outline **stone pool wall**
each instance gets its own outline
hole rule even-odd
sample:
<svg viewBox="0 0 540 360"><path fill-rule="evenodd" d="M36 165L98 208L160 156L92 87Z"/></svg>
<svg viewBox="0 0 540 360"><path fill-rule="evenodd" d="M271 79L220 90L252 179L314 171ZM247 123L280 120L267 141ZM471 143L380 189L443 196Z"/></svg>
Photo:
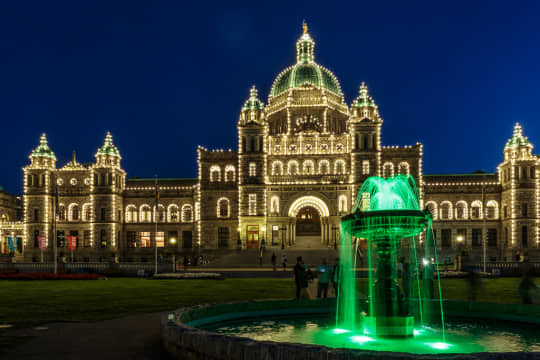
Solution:
<svg viewBox="0 0 540 360"><path fill-rule="evenodd" d="M332 313L335 309L335 299L323 300L286 300L254 301L207 305L181 309L162 317L161 322L163 344L171 356L176 359L195 360L297 360L366 360L399 359L409 360L418 359L487 360L518 359L525 360L540 359L540 353L493 353L424 355L390 352L380 352L350 349L335 349L323 346L304 344L280 343L268 341L257 341L250 339L208 332L194 327L210 323L227 320L258 317L265 316ZM479 318L487 317L532 323L540 323L540 306L530 306L478 303L452 301L445 304L448 314Z"/></svg>

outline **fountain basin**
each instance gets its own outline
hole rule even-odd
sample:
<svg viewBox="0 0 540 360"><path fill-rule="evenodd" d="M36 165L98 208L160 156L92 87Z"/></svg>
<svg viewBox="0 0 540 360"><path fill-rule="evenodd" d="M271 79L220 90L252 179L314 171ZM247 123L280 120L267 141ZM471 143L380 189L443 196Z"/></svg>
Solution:
<svg viewBox="0 0 540 360"><path fill-rule="evenodd" d="M180 309L162 317L162 340L169 353L177 359L313 359L337 360L354 359L417 359L419 354L403 352L407 347L398 347L392 351L374 351L379 340L372 342L370 336L346 333L346 330L332 328L335 323L335 299L319 300L287 300L255 301L208 305ZM473 303L454 301L447 301L444 309L451 319L457 317L469 319L455 324L452 320L448 329L457 328L458 335L472 323L470 331L475 332L484 328L486 343L497 345L498 349L470 353L470 348L461 344L444 344L437 341L424 342L426 351L420 358L425 359L460 358L458 359L540 359L540 335L531 324L540 325L540 306L509 304ZM305 339L292 336L283 330L291 321L302 324L303 331L315 334L307 337L314 343L306 343ZM488 321L503 329L495 335L489 332L489 326L480 324ZM260 322L267 322L266 328L273 328L267 324L276 324L275 331L261 332ZM379 344L392 344L398 341L410 341L411 338L381 340ZM329 340L333 335L337 339L351 339L350 343ZM524 331L525 335L519 333L521 327L531 329L532 335ZM469 352L455 357L449 354L460 353L460 349ZM246 331L227 331L230 327ZM524 337L526 341L521 343L515 341ZM472 341L470 337L464 335L465 341Z"/></svg>

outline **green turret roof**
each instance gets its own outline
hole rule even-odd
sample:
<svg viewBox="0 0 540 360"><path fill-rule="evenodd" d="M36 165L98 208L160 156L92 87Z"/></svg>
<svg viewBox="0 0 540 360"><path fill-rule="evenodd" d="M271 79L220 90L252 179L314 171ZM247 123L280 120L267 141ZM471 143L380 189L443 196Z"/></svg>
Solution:
<svg viewBox="0 0 540 360"><path fill-rule="evenodd" d="M56 160L56 157L54 153L50 148L48 144L47 138L45 133L43 133L40 138L40 143L32 152L30 156L32 157L36 156L37 157L47 157Z"/></svg>
<svg viewBox="0 0 540 360"><path fill-rule="evenodd" d="M319 88L323 88L339 96L343 95L338 81L334 74L329 70L318 64L314 60L314 42L307 31L307 26L304 22L304 32L296 44L297 52L297 63L287 68L278 75L273 84L271 91L271 96L277 96L293 88L298 88L308 84Z"/></svg>
<svg viewBox="0 0 540 360"><path fill-rule="evenodd" d="M107 155L116 156L121 158L120 152L119 152L118 148L114 145L112 135L108 131L103 146L99 148L96 154L96 156L101 155Z"/></svg>
<svg viewBox="0 0 540 360"><path fill-rule="evenodd" d="M369 106L376 107L376 105L373 99L369 94L368 89L365 83L363 81L362 83L359 92L359 96L353 101L352 106L352 107L356 107Z"/></svg>
<svg viewBox="0 0 540 360"><path fill-rule="evenodd" d="M527 137L523 136L522 132L522 128L520 124L516 123L514 127L513 136L507 142L505 146L505 149L514 147L525 146L532 146Z"/></svg>
<svg viewBox="0 0 540 360"><path fill-rule="evenodd" d="M250 90L250 97L246 101L243 106L242 110L263 110L264 106L263 102L259 100L258 96L258 92L255 86L254 84Z"/></svg>

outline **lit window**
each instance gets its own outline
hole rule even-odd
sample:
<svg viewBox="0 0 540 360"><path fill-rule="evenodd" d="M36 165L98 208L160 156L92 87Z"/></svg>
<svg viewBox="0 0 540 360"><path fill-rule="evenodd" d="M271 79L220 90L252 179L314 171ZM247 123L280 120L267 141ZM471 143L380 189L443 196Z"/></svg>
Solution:
<svg viewBox="0 0 540 360"><path fill-rule="evenodd" d="M222 198L218 200L217 205L217 217L224 218L226 218L230 216L230 205L229 199L225 198Z"/></svg>
<svg viewBox="0 0 540 360"><path fill-rule="evenodd" d="M210 181L213 182L217 182L221 181L221 170L219 166L215 165L214 165L210 167Z"/></svg>
<svg viewBox="0 0 540 360"><path fill-rule="evenodd" d="M249 176L251 177L255 177L256 175L256 163L252 162L250 163L249 164Z"/></svg>
<svg viewBox="0 0 540 360"><path fill-rule="evenodd" d="M466 220L468 215L467 210L467 203L464 201L458 201L456 205L455 212L455 218L461 220Z"/></svg>
<svg viewBox="0 0 540 360"><path fill-rule="evenodd" d="M330 165L328 160L323 160L319 161L319 174L324 175L326 175L330 173Z"/></svg>
<svg viewBox="0 0 540 360"><path fill-rule="evenodd" d="M337 159L334 165L334 173L339 175L340 174L344 174L346 173L345 168L345 161L341 159L338 160Z"/></svg>
<svg viewBox="0 0 540 360"><path fill-rule="evenodd" d="M338 203L339 207L339 211L340 213L344 213L348 211L347 208L347 199L346 195L340 195L339 197L339 201Z"/></svg>
<svg viewBox="0 0 540 360"><path fill-rule="evenodd" d="M471 204L471 214L470 212L471 219L482 219L482 204L478 199Z"/></svg>
<svg viewBox="0 0 540 360"><path fill-rule="evenodd" d="M133 205L129 205L126 209L126 214L125 216L126 222L131 223L137 222L137 211L135 206Z"/></svg>
<svg viewBox="0 0 540 360"><path fill-rule="evenodd" d="M175 204L170 204L168 208L168 222L178 222L179 218L179 210L177 205Z"/></svg>
<svg viewBox="0 0 540 360"><path fill-rule="evenodd" d="M363 160L362 165L362 174L366 175L369 174L370 170L370 164L369 160Z"/></svg>
<svg viewBox="0 0 540 360"><path fill-rule="evenodd" d="M386 178L390 178L394 176L394 166L392 163L388 162L383 165L383 177Z"/></svg>
<svg viewBox="0 0 540 360"><path fill-rule="evenodd" d="M307 160L303 162L303 174L306 175L310 175L314 174L314 165L313 161L309 160Z"/></svg>
<svg viewBox="0 0 540 360"><path fill-rule="evenodd" d="M225 168L225 181L227 182L231 182L235 181L235 167L232 165L227 165Z"/></svg>
<svg viewBox="0 0 540 360"><path fill-rule="evenodd" d="M151 247L151 241L150 232L139 232L140 243L140 247Z"/></svg>
<svg viewBox="0 0 540 360"><path fill-rule="evenodd" d="M444 201L441 203L440 210L440 216L441 220L451 220L452 218L452 204L448 201Z"/></svg>
<svg viewBox="0 0 540 360"><path fill-rule="evenodd" d="M165 242L164 241L164 232L157 232L155 237L156 239L156 246L159 247L164 247Z"/></svg>
<svg viewBox="0 0 540 360"><path fill-rule="evenodd" d="M192 205L190 204L184 204L182 207L181 217L181 221L184 222L192 222L193 220L193 212Z"/></svg>
<svg viewBox="0 0 540 360"><path fill-rule="evenodd" d="M140 222L151 222L151 214L152 212L150 206L146 205L142 205L140 208L140 214L139 216Z"/></svg>
<svg viewBox="0 0 540 360"><path fill-rule="evenodd" d="M249 194L248 203L248 214L251 215L256 215L257 213L257 198L256 194Z"/></svg>
<svg viewBox="0 0 540 360"><path fill-rule="evenodd" d="M401 175L409 175L410 170L409 169L409 164L406 162L400 162L398 166L398 173Z"/></svg>
<svg viewBox="0 0 540 360"><path fill-rule="evenodd" d="M288 162L288 175L298 175L298 162L294 160L292 160Z"/></svg>
<svg viewBox="0 0 540 360"><path fill-rule="evenodd" d="M271 199L271 213L278 213L279 211L279 197L275 196L274 195Z"/></svg>
<svg viewBox="0 0 540 360"><path fill-rule="evenodd" d="M274 161L272 164L272 174L273 176L278 175L283 175L283 163L280 161Z"/></svg>

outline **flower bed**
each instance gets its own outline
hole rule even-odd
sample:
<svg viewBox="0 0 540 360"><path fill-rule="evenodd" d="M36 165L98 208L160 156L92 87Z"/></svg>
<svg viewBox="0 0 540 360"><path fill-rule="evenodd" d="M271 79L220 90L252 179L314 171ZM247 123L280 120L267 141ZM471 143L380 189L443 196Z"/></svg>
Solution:
<svg viewBox="0 0 540 360"><path fill-rule="evenodd" d="M215 273L193 272L195 273L172 273L154 274L150 279L157 279L161 280L166 279L179 279L183 280L188 279L206 279L223 280L224 278L220 273Z"/></svg>
<svg viewBox="0 0 540 360"><path fill-rule="evenodd" d="M37 272L30 272L26 273L14 273L0 274L0 280L97 280L103 278L103 275L97 274L60 274Z"/></svg>

